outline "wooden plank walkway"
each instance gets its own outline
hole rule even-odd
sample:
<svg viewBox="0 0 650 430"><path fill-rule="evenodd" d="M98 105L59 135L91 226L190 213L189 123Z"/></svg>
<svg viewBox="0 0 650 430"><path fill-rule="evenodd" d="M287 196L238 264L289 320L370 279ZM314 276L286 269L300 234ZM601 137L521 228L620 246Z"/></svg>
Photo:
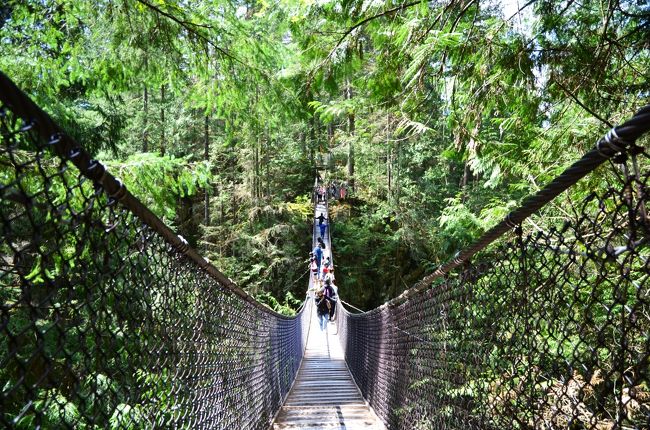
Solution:
<svg viewBox="0 0 650 430"><path fill-rule="evenodd" d="M326 332L322 332L319 327L315 310L312 319L304 358L294 384L272 427L275 430L302 429L309 430L368 429L385 430L384 426L363 399L348 370L338 338L336 323L329 322Z"/></svg>

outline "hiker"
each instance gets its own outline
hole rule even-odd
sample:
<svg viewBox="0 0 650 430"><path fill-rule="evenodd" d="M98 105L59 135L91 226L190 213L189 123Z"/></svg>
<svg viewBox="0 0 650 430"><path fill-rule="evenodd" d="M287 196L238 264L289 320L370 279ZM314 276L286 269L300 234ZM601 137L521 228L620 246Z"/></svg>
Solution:
<svg viewBox="0 0 650 430"><path fill-rule="evenodd" d="M332 321L334 315L336 304L338 298L334 289L330 281L326 279L325 284L323 289L323 293L324 297L329 300L329 305L325 304L328 308L328 312L329 320Z"/></svg>
<svg viewBox="0 0 650 430"><path fill-rule="evenodd" d="M316 262L316 259L313 253L310 253L310 272L311 272L314 285L318 280L318 266Z"/></svg>
<svg viewBox="0 0 650 430"><path fill-rule="evenodd" d="M323 250L324 246L320 243L314 248L313 252L315 260L317 267L317 273L321 272L320 271L321 263L323 256Z"/></svg>
<svg viewBox="0 0 650 430"><path fill-rule="evenodd" d="M325 236L326 228L327 228L327 224L325 223L321 223L323 224L319 224L320 236L322 238L326 237Z"/></svg>
<svg viewBox="0 0 650 430"><path fill-rule="evenodd" d="M330 308L332 307L330 300L325 296L323 290L320 290L317 292L315 304L317 308L317 314L319 319L319 323L321 331L324 331L326 328L329 315Z"/></svg>
<svg viewBox="0 0 650 430"><path fill-rule="evenodd" d="M327 219L322 212L318 217L315 218L319 221L318 226L319 224L320 233L320 237L323 238L324 238L325 232L327 225L325 222Z"/></svg>
<svg viewBox="0 0 650 430"><path fill-rule="evenodd" d="M322 261L323 262L327 260L331 257L330 251L327 248L324 242L320 241L322 242L319 243L322 249L323 254Z"/></svg>
<svg viewBox="0 0 650 430"><path fill-rule="evenodd" d="M332 264L328 269L328 272L325 278L326 283L329 280L335 290L336 293L337 291L337 287L333 284L335 284L335 281L334 268Z"/></svg>
<svg viewBox="0 0 650 430"><path fill-rule="evenodd" d="M321 275L320 279L323 281L324 281L328 273L331 266L331 260L329 256L325 259L322 270L320 275Z"/></svg>

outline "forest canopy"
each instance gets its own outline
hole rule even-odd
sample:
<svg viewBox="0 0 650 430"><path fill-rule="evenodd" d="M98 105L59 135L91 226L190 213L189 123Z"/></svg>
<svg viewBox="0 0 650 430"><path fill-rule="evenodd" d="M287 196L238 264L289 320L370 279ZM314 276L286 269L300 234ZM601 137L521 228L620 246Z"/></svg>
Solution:
<svg viewBox="0 0 650 430"><path fill-rule="evenodd" d="M331 206L338 284L344 299L366 310L401 293L480 235L528 195L544 185L590 148L608 129L630 117L650 96L650 7L646 1L492 1L460 0L399 2L393 1L284 0L280 1L162 0L7 0L0 7L0 68L137 195L239 285L275 308L290 313L304 293L312 217L310 195L317 166L327 180L347 181L352 192L347 200ZM601 180L596 174L545 208L547 224L527 220L523 227L526 231L545 230L571 216L573 202L600 186Z"/></svg>

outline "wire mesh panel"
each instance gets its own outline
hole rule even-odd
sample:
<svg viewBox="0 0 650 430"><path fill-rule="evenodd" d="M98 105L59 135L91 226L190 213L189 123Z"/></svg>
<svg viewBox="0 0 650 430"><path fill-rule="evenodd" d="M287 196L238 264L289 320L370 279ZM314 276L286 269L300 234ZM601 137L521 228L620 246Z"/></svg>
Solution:
<svg viewBox="0 0 650 430"><path fill-rule="evenodd" d="M628 157L623 164L601 175L610 181L605 190L586 197L562 226L539 231L525 236L518 227L497 246L483 251L470 262L438 279L432 287L363 314L339 313L340 331L348 365L365 398L391 429L650 429L650 292L648 195L648 171L649 159L644 153Z"/></svg>
<svg viewBox="0 0 650 430"><path fill-rule="evenodd" d="M121 204L96 181L89 180L71 162L80 150L71 151L69 157L53 157L61 136L46 141L38 134L39 122L14 114L14 107L4 104L0 105L0 304L0 427L21 429L46 428L95 429L185 428L266 429L287 394L301 361L312 306L308 303L296 318L284 317L260 306L206 271L182 249L171 245L162 235Z"/></svg>

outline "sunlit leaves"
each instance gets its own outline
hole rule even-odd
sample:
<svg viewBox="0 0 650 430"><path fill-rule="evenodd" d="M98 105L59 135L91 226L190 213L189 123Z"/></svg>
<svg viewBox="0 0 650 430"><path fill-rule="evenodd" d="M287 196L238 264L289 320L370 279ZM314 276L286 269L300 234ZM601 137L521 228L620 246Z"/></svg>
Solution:
<svg viewBox="0 0 650 430"><path fill-rule="evenodd" d="M112 173L123 180L128 190L148 205L157 215L165 218L170 221L174 220L177 199L196 195L198 191L209 188L211 176L209 163L205 162L190 163L185 159L174 158L169 156L162 157L152 153L142 153L133 155L123 162L111 162L108 167Z"/></svg>

